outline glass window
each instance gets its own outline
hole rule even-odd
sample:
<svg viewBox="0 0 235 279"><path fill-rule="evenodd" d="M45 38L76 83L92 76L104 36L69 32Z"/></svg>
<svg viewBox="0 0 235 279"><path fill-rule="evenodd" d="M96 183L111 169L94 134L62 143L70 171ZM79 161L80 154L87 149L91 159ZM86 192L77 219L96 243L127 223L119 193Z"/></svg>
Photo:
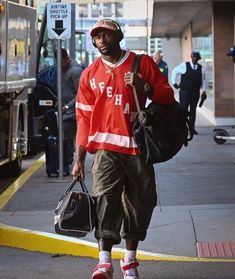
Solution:
<svg viewBox="0 0 235 279"><path fill-rule="evenodd" d="M100 8L98 4L92 4L91 7L91 15L92 17L96 17L96 18L100 16L101 13Z"/></svg>
<svg viewBox="0 0 235 279"><path fill-rule="evenodd" d="M83 65L86 64L86 50L85 52L86 46L86 35L83 33L77 33L76 36L76 59L78 62L78 63Z"/></svg>
<svg viewBox="0 0 235 279"><path fill-rule="evenodd" d="M55 61L54 57L55 43L54 41L49 39L47 35L48 34L47 30L44 34L43 41L40 52L40 59L39 68L39 72L46 68L50 67L50 66L54 65Z"/></svg>
<svg viewBox="0 0 235 279"><path fill-rule="evenodd" d="M88 17L88 5L86 4L79 4L79 17Z"/></svg>
<svg viewBox="0 0 235 279"><path fill-rule="evenodd" d="M123 17L123 3L115 3L115 17Z"/></svg>
<svg viewBox="0 0 235 279"><path fill-rule="evenodd" d="M105 18L112 17L112 4L108 3L105 4L104 2L103 7L103 15Z"/></svg>

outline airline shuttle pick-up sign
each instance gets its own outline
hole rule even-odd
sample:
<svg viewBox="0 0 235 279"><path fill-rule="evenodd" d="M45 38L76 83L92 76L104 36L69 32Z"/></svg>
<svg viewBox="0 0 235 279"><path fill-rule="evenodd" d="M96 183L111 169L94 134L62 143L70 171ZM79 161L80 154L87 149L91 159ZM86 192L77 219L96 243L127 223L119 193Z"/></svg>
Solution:
<svg viewBox="0 0 235 279"><path fill-rule="evenodd" d="M71 4L60 3L56 2L57 3L48 3L47 6L47 13L48 33L48 37L51 39L69 39L71 36Z"/></svg>

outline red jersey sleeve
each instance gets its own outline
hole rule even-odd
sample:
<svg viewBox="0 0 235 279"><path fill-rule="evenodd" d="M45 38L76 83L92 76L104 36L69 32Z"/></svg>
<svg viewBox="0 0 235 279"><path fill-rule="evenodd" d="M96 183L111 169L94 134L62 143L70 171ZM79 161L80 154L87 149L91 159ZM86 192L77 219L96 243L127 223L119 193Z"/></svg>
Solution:
<svg viewBox="0 0 235 279"><path fill-rule="evenodd" d="M82 74L80 79L79 86L76 99L76 114L77 126L76 143L77 145L81 145L86 146L88 142L88 139L90 127L90 120L92 112L94 107L95 101L95 97L93 92L90 86L89 85L89 81L88 76L89 72L85 70Z"/></svg>

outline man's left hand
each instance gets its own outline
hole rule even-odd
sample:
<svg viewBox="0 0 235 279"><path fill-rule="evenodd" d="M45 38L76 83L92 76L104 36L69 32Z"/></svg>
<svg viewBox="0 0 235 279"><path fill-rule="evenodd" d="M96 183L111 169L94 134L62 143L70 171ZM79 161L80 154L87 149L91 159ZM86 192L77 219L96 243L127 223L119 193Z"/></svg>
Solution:
<svg viewBox="0 0 235 279"><path fill-rule="evenodd" d="M136 88L137 91L144 91L144 86L145 82L140 74L133 73L131 72L127 72L126 74L125 72L124 80L125 84Z"/></svg>

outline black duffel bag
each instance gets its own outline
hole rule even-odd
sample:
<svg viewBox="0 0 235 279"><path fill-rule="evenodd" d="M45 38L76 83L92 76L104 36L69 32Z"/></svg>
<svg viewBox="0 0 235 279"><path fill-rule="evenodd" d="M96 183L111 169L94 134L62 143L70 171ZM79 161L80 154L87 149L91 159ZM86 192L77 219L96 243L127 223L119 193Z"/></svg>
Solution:
<svg viewBox="0 0 235 279"><path fill-rule="evenodd" d="M56 233L69 236L82 237L86 236L87 233L92 231L95 226L96 222L96 207L94 198L89 193L85 184L83 180L78 179L73 181L69 187L65 191L59 201L57 206L55 210L54 220L54 224ZM83 191L71 191L78 180Z"/></svg>
<svg viewBox="0 0 235 279"><path fill-rule="evenodd" d="M133 134L141 156L145 159L146 163L152 163L152 164L164 162L170 159L177 154L183 145L187 146L189 141L193 138L192 128L189 126L188 114L184 108L176 101L170 105L163 105L152 103L149 104L147 108L141 110L137 93L135 88L133 88L134 95L138 113L137 118L133 126ZM136 55L136 57L132 69L133 72L137 73L141 59L141 55Z"/></svg>
<svg viewBox="0 0 235 279"><path fill-rule="evenodd" d="M169 106L159 105L152 102L147 108L139 112L138 117L133 126L133 132L140 154L145 160L147 163L151 163L153 164L167 161L177 154L183 145L187 146L189 141L192 137L188 135L190 130L189 127L187 114L182 106L177 102Z"/></svg>

